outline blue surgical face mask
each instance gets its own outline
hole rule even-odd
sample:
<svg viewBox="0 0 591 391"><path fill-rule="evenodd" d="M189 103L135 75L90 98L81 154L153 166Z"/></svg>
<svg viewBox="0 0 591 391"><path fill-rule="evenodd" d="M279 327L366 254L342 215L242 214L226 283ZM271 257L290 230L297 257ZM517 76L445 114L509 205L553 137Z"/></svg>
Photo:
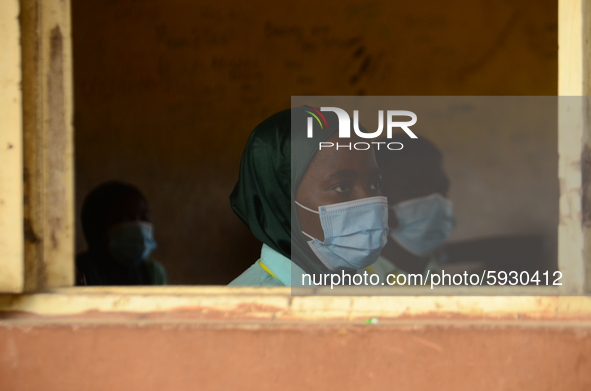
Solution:
<svg viewBox="0 0 591 391"><path fill-rule="evenodd" d="M390 232L390 236L402 247L411 253L417 256L424 256L429 254L444 244L455 225L455 219L453 213L452 201L437 193L428 196L404 201L393 206L392 209L395 214L398 221L398 227Z"/></svg>
<svg viewBox="0 0 591 391"><path fill-rule="evenodd" d="M108 241L109 251L114 258L122 264L130 267L140 263L148 257L156 248L157 244L153 237L153 227L151 223L140 221L132 221L116 225L109 229L108 234Z"/></svg>
<svg viewBox="0 0 591 391"><path fill-rule="evenodd" d="M302 231L304 235L312 239L308 243L314 253L329 270L336 271L343 269L359 269L371 265L376 261L387 241L388 233L388 207L386 197L377 196L324 206L320 206L317 212L300 204L296 201L296 205L319 215L325 238L323 242Z"/></svg>

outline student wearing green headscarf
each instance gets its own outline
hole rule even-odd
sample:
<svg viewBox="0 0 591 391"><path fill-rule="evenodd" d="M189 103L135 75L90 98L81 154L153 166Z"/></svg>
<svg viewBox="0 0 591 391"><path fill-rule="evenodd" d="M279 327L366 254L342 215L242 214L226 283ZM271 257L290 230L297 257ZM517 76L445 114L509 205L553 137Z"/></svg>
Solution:
<svg viewBox="0 0 591 391"><path fill-rule="evenodd" d="M324 127L315 129L312 137L308 137L306 125L310 110L319 111L313 108L301 107L279 112L265 120L254 129L247 143L241 162L239 179L230 197L232 209L263 244L260 259L229 284L235 286L289 286L302 284L302 275L353 274L358 270L375 262L387 240L387 202L380 192L381 176L372 147L365 150L326 148L319 150L319 142L336 143L366 141L355 137L345 140L338 138L338 118L331 112L323 112Z"/></svg>

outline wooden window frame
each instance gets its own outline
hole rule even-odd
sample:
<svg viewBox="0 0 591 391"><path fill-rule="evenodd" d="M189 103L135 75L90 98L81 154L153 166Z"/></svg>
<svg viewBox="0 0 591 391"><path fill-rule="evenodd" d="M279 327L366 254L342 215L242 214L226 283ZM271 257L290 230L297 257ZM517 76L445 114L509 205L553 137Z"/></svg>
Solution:
<svg viewBox="0 0 591 391"><path fill-rule="evenodd" d="M591 298L586 296L591 290L591 154L591 129L586 99L561 100L559 108L559 177L560 181L559 266L563 274L563 287L557 288L507 287L506 296L458 296L458 288L440 288L437 296L418 296L429 292L421 288L408 288L403 296L332 296L317 288L314 296L291 296L290 288L240 288L196 286L136 287L74 287L74 193L72 59L71 47L70 2L66 0L7 0L0 3L0 53L7 58L0 63L0 247L0 302L0 311L23 311L43 315L75 315L91 311L110 312L153 313L191 309L208 319L265 321L334 319L354 321L373 316L398 319L426 314L480 316L516 319L523 317L577 317L591 315ZM559 0L559 96L588 96L590 91L589 38L591 7L586 0ZM483 289L476 293L486 295L491 289Z"/></svg>

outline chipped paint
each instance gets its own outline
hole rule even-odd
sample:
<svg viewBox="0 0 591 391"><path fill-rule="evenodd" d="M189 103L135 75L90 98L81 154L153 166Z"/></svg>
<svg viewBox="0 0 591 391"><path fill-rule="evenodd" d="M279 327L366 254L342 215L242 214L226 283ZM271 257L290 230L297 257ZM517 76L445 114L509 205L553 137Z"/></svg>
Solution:
<svg viewBox="0 0 591 391"><path fill-rule="evenodd" d="M379 317L381 324L390 320L420 319L475 320L513 320L517 321L536 320L591 320L591 297L523 296L504 296L492 297L470 296L365 296L357 297L305 296L293 297L289 288L237 288L215 287L144 287L140 288L66 288L33 295L4 295L0 297L0 317L11 319L35 316L46 317L79 317L89 320L105 320L130 317L135 320L170 321L200 320L215 321L291 322L328 320L363 323L368 318Z"/></svg>

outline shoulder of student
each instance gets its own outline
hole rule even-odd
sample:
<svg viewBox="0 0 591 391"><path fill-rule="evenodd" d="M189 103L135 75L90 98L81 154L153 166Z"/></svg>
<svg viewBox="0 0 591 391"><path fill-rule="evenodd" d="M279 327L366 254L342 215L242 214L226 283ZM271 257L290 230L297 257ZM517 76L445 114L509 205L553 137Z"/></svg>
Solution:
<svg viewBox="0 0 591 391"><path fill-rule="evenodd" d="M151 258L146 260L146 264L148 267L153 280L153 285L167 285L167 275L165 267L159 262Z"/></svg>
<svg viewBox="0 0 591 391"><path fill-rule="evenodd" d="M231 282L228 286L284 286L281 282L272 276L259 265L257 261L239 276Z"/></svg>

